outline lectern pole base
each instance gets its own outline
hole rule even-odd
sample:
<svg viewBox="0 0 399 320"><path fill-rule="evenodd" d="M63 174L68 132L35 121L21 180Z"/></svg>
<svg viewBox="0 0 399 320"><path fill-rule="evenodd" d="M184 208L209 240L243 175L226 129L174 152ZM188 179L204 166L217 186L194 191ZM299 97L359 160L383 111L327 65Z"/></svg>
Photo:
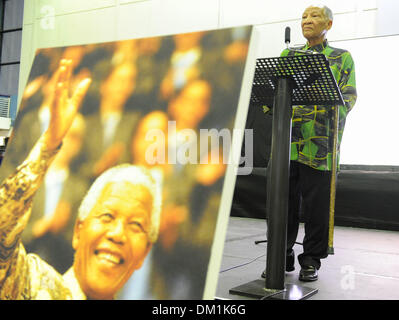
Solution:
<svg viewBox="0 0 399 320"><path fill-rule="evenodd" d="M311 288L299 286L294 284L290 284L286 283L283 290L277 290L265 289L265 280L255 280L228 290L230 291L228 293L262 300L301 300L306 299L318 292L318 289Z"/></svg>

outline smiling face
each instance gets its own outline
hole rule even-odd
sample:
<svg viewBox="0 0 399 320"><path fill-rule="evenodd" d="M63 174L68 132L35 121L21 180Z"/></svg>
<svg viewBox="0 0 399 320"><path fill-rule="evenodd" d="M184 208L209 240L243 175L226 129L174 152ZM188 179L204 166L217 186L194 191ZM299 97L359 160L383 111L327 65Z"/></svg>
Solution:
<svg viewBox="0 0 399 320"><path fill-rule="evenodd" d="M74 265L74 270L83 292L91 299L112 299L117 292L125 283L134 271L140 268L151 247L148 236L151 222L152 202L152 197L148 189L141 185L134 185L128 182L116 182L106 184L98 200L86 219L77 222L73 240L73 246L76 251Z"/></svg>
<svg viewBox="0 0 399 320"><path fill-rule="evenodd" d="M303 35L308 41L310 46L313 46L317 44L322 43L325 39L327 32L331 28L332 24L332 20L330 20L326 17L322 8L316 7L308 7L304 12L302 16L301 26Z"/></svg>

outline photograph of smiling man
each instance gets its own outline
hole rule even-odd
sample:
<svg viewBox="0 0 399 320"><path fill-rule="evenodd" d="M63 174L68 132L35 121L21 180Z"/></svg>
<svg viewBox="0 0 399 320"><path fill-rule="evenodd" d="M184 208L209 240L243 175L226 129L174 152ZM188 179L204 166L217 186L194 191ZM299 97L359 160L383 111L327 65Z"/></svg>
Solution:
<svg viewBox="0 0 399 320"><path fill-rule="evenodd" d="M214 292L205 293L209 280L212 249L216 238L222 243L224 239L217 238L216 231L221 211L228 217L229 211L220 210L223 197L233 133L251 32L251 27L235 28L77 46L40 49L36 54L0 172L0 299L208 299L214 297ZM239 167L251 167L249 156Z"/></svg>

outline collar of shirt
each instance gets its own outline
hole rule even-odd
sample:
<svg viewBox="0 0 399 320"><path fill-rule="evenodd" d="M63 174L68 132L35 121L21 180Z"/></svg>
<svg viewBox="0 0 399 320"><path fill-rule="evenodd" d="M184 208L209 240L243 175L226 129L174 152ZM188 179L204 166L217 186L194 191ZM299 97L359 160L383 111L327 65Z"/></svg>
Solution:
<svg viewBox="0 0 399 320"><path fill-rule="evenodd" d="M64 282L70 291L72 295L72 299L75 300L87 300L86 296L83 292L78 281L74 272L73 267L71 267L63 276Z"/></svg>
<svg viewBox="0 0 399 320"><path fill-rule="evenodd" d="M326 40L324 40L323 43L318 44L314 46L310 47L308 43L307 42L303 50L307 50L316 51L320 53L328 46L328 41Z"/></svg>

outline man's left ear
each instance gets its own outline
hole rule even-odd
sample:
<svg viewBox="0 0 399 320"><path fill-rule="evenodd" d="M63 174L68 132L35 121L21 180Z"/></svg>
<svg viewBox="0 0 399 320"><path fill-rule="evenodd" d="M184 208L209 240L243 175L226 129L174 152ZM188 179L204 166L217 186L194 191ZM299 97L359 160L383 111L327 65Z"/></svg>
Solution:
<svg viewBox="0 0 399 320"><path fill-rule="evenodd" d="M328 21L327 30L330 30L332 26L333 22L334 21L330 20Z"/></svg>
<svg viewBox="0 0 399 320"><path fill-rule="evenodd" d="M77 250L78 245L80 237L80 231L82 227L83 222L81 220L77 219L74 228L74 230L72 242L72 246L75 251Z"/></svg>

